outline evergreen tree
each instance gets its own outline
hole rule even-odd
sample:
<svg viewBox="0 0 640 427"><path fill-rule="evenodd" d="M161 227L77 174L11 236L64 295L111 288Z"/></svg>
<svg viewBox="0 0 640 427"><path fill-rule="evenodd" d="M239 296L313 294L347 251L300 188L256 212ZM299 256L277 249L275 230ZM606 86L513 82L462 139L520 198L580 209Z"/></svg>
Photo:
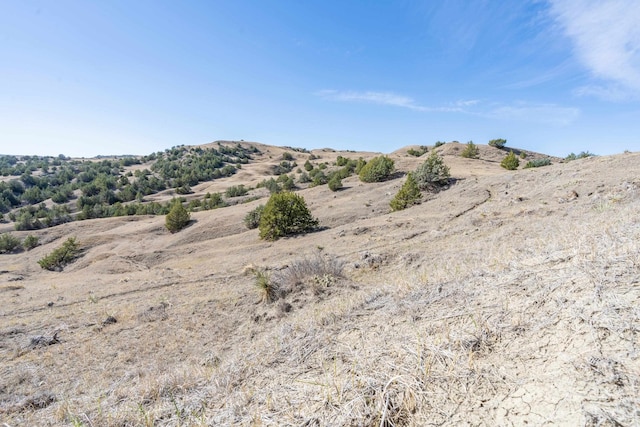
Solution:
<svg viewBox="0 0 640 427"><path fill-rule="evenodd" d="M190 214L178 199L175 199L169 212L166 216L165 223L166 227L171 233L175 233L181 230L187 226L190 220Z"/></svg>
<svg viewBox="0 0 640 427"><path fill-rule="evenodd" d="M390 203L390 208L394 211L402 210L419 202L422 195L416 181L415 180L412 173L409 173L407 179L399 191Z"/></svg>

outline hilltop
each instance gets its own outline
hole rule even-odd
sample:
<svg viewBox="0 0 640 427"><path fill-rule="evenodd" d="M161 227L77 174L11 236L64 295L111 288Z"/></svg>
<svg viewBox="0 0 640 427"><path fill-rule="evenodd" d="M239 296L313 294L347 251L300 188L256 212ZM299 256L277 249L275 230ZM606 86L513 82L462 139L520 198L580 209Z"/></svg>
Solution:
<svg viewBox="0 0 640 427"><path fill-rule="evenodd" d="M335 193L325 186L298 182L307 161L330 174L339 158L370 160L381 153L295 149L248 142L223 141L196 147L177 147L176 159L200 149L228 147L227 175L191 183L156 190L121 204L165 205L178 196L192 209L190 226L175 234L166 231L163 215L133 215L66 221L51 227L14 231L14 222L0 224L0 231L21 238L35 234L40 244L31 250L0 255L0 358L2 365L0 412L7 425L414 425L634 425L640 423L640 365L638 349L640 282L640 152L567 161L524 150L519 170L507 171L499 164L509 150L479 145L479 159L461 158L464 144L448 143L415 157L421 147L406 147L389 154L398 172L382 183L363 183L354 175L342 180L344 187ZM270 196L263 183L288 161L292 178L322 229L272 242L260 240L257 230L248 230L242 219ZM393 213L388 204L411 172L435 149L450 168L452 180L441 192L425 193L421 204ZM71 237L76 237L82 255L60 272L42 270L37 261ZM255 284L255 271L264 271L289 291L275 303L265 302ZM130 186L148 169L159 159L157 155L133 160L118 159L117 177L130 175ZM67 201L69 220L81 213L76 200L90 196L75 188ZM219 193L221 202L205 210L192 201L209 199ZM549 158L550 166L522 169L527 161ZM248 190L245 195L228 197L226 190L242 185ZM48 199L39 201L51 208L56 204ZM127 185L111 189L116 196Z"/></svg>

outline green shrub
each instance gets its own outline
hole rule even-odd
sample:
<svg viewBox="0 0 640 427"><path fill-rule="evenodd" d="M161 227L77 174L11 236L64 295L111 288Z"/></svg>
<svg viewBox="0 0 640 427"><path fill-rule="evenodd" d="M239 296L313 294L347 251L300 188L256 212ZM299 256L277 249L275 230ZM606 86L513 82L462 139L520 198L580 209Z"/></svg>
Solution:
<svg viewBox="0 0 640 427"><path fill-rule="evenodd" d="M259 224L260 238L267 240L276 240L284 236L307 232L315 229L318 225L318 220L313 217L308 209L304 198L294 193L288 192L272 194L263 211Z"/></svg>
<svg viewBox="0 0 640 427"><path fill-rule="evenodd" d="M8 253L13 252L16 248L20 246L20 240L8 233L0 235L0 253Z"/></svg>
<svg viewBox="0 0 640 427"><path fill-rule="evenodd" d="M305 170L300 175L298 179L298 182L301 183L308 183L312 181L312 180Z"/></svg>
<svg viewBox="0 0 640 427"><path fill-rule="evenodd" d="M596 155L587 151L583 151L578 154L573 153L570 153L565 159L566 161L570 161L594 156Z"/></svg>
<svg viewBox="0 0 640 427"><path fill-rule="evenodd" d="M390 203L390 208L394 211L402 210L417 203L420 199L422 195L418 186L414 178L412 173L409 173L407 179L399 191L394 198Z"/></svg>
<svg viewBox="0 0 640 427"><path fill-rule="evenodd" d="M519 161L513 151L509 151L511 152L502 160L501 165L504 168L508 170L515 170L517 169L519 165Z"/></svg>
<svg viewBox="0 0 640 427"><path fill-rule="evenodd" d="M496 148L501 149L506 145L507 141L508 140L502 139L494 139L489 141L488 145Z"/></svg>
<svg viewBox="0 0 640 427"><path fill-rule="evenodd" d="M363 158L359 158L356 162L354 169L354 172L359 175L362 169L366 164L367 163Z"/></svg>
<svg viewBox="0 0 640 427"><path fill-rule="evenodd" d="M245 226L249 229L253 229L258 228L262 214L264 211L265 206L261 204L247 214L244 219Z"/></svg>
<svg viewBox="0 0 640 427"><path fill-rule="evenodd" d="M293 161L294 159L293 155L292 154L288 152L284 152L282 155L282 160L289 161Z"/></svg>
<svg viewBox="0 0 640 427"><path fill-rule="evenodd" d="M542 158L544 159L539 159L528 161L524 167L525 168L534 168L546 166L551 165L551 160L548 158Z"/></svg>
<svg viewBox="0 0 640 427"><path fill-rule="evenodd" d="M261 298L261 302L271 303L275 301L279 298L279 288L277 284L272 280L267 272L260 270L255 270L255 284L260 294Z"/></svg>
<svg viewBox="0 0 640 427"><path fill-rule="evenodd" d="M34 248L39 245L39 240L37 236L31 235L29 235L24 239L23 244L23 248L26 250L30 250Z"/></svg>
<svg viewBox="0 0 640 427"><path fill-rule="evenodd" d="M338 155L336 161L336 165L342 167L348 164L349 163L349 159L344 157L340 155Z"/></svg>
<svg viewBox="0 0 640 427"><path fill-rule="evenodd" d="M461 152L461 156L465 158L475 159L479 158L479 148L472 142L474 141L469 141L466 146L464 150Z"/></svg>
<svg viewBox="0 0 640 427"><path fill-rule="evenodd" d="M372 159L362 167L359 173L360 180L367 183L384 181L394 172L395 168L393 160L385 156L379 156Z"/></svg>
<svg viewBox="0 0 640 427"><path fill-rule="evenodd" d="M441 147L439 146L445 145L445 142L439 141L438 141L434 144L434 148Z"/></svg>
<svg viewBox="0 0 640 427"><path fill-rule="evenodd" d="M304 164L303 166L307 172L311 172L310 171L315 168L314 167L308 159Z"/></svg>
<svg viewBox="0 0 640 427"><path fill-rule="evenodd" d="M418 167L413 176L419 188L423 189L432 188L439 185L446 185L449 181L450 175L450 171L444 162L443 158L434 151L432 151L423 164Z"/></svg>
<svg viewBox="0 0 640 427"><path fill-rule="evenodd" d="M333 176L328 182L328 186L330 190L335 192L342 188L343 188L342 180L341 179L340 174L337 173L333 175Z"/></svg>
<svg viewBox="0 0 640 427"><path fill-rule="evenodd" d="M175 200L172 204L172 206L169 212L166 216L165 221L166 228L172 233L178 232L184 228L189 224L190 218L190 214L185 208L179 200Z"/></svg>
<svg viewBox="0 0 640 427"><path fill-rule="evenodd" d="M523 151L520 154L520 158L522 159L526 159L527 155L527 153Z"/></svg>
<svg viewBox="0 0 640 427"><path fill-rule="evenodd" d="M407 150L407 154L415 157L419 157L426 153L428 151L428 147L426 146L420 146L418 150L411 148Z"/></svg>
<svg viewBox="0 0 640 427"><path fill-rule="evenodd" d="M62 246L56 249L45 257L38 261L38 264L44 269L52 271L62 271L63 268L77 257L79 252L78 245L75 238L68 238L63 244Z"/></svg>
<svg viewBox="0 0 640 427"><path fill-rule="evenodd" d="M245 185L239 185L230 187L225 191L225 195L228 197L237 197L246 195L248 193L248 189L243 186Z"/></svg>
<svg viewBox="0 0 640 427"><path fill-rule="evenodd" d="M190 187L189 185L184 185L176 188L176 193L182 195L192 194L193 192Z"/></svg>

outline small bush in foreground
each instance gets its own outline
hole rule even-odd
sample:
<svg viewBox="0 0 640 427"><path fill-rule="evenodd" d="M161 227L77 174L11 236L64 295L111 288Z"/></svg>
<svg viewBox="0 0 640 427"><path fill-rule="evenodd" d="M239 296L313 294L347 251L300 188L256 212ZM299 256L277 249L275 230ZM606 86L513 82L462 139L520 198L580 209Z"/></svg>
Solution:
<svg viewBox="0 0 640 427"><path fill-rule="evenodd" d="M422 195L418 186L414 178L412 173L409 173L407 179L399 191L394 198L390 203L390 208L394 211L402 210L417 203L420 199Z"/></svg>
<svg viewBox="0 0 640 427"><path fill-rule="evenodd" d="M443 185L447 184L450 177L450 172L448 167L444 162L443 158L434 151L432 151L425 162L417 168L413 176L419 188L424 189L438 185Z"/></svg>
<svg viewBox="0 0 640 427"><path fill-rule="evenodd" d="M360 180L367 183L378 182L384 181L386 179L394 172L395 168L393 160L385 156L380 156L372 159L362 167L359 173Z"/></svg>
<svg viewBox="0 0 640 427"><path fill-rule="evenodd" d="M190 220L190 214L184 207L180 201L176 200L173 204L169 212L166 216L165 223L166 228L172 233L178 232L187 226Z"/></svg>
<svg viewBox="0 0 640 427"><path fill-rule="evenodd" d="M61 271L65 266L76 258L79 252L78 245L75 238L68 238L63 244L62 246L56 249L45 257L38 261L38 264L44 269L52 271Z"/></svg>
<svg viewBox="0 0 640 427"><path fill-rule="evenodd" d="M525 169L528 168L534 168L546 166L551 165L551 161L548 157L543 159L539 159L528 161L524 167Z"/></svg>
<svg viewBox="0 0 640 427"><path fill-rule="evenodd" d="M10 234L6 233L1 235L0 236L0 253L9 253L14 251L20 244L20 240Z"/></svg>
<svg viewBox="0 0 640 427"><path fill-rule="evenodd" d="M517 169L519 165L519 161L517 157L512 150L504 159L503 159L500 166L508 170L515 170Z"/></svg>
<svg viewBox="0 0 640 427"><path fill-rule="evenodd" d="M244 219L245 226L249 229L253 229L258 228L262 214L264 210L265 206L263 205L259 205L248 213L247 214Z"/></svg>
<svg viewBox="0 0 640 427"><path fill-rule="evenodd" d="M263 211L259 224L260 238L267 240L276 240L284 236L302 233L314 230L318 225L318 220L313 218L309 210L303 197L291 192L280 193L272 194Z"/></svg>
<svg viewBox="0 0 640 427"><path fill-rule="evenodd" d="M335 282L335 280L344 277L343 271L345 264L343 261L331 255L324 255L317 251L313 256L300 259L289 263L288 267L275 273L270 280L277 285L280 296L285 296L302 285L311 285L316 291L320 291L319 287L330 282Z"/></svg>
<svg viewBox="0 0 640 427"><path fill-rule="evenodd" d="M279 296L279 293L277 284L271 280L268 274L264 271L259 270L255 272L255 284L258 289L261 296L261 302L271 303L277 300Z"/></svg>

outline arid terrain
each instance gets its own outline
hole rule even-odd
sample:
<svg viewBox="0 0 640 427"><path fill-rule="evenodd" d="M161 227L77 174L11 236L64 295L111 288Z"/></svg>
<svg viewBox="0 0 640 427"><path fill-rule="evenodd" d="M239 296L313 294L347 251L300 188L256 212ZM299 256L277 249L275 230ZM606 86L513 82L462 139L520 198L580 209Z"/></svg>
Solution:
<svg viewBox="0 0 640 427"><path fill-rule="evenodd" d="M480 144L480 159L460 158L464 144L450 143L437 148L451 170L451 185L437 193L423 192L423 203L395 213L388 206L406 178L404 173L414 170L426 158L407 155L407 147L389 154L399 173L381 183L362 183L356 175L343 180L344 189L333 193L325 185L297 190L321 225L318 231L272 242L260 240L257 229L248 230L242 219L270 196L265 188L254 189L288 149L255 144L262 152L233 176L195 185L188 199L242 184L252 188L244 203L191 214L192 224L174 235L165 228L165 216L133 216L75 221L35 231L14 231L10 223L0 224L0 233L37 236L41 244L32 250L0 255L0 419L3 426L398 426L459 425L512 426L533 425L640 426L640 152L587 158L529 169L507 171L499 166L506 151ZM77 239L82 255L60 272L43 270L37 262L71 236ZM369 159L378 154L317 149L309 153L290 151L300 166L313 154L315 163L334 162L338 156ZM256 286L256 271L264 271L288 293L269 304ZM167 190L146 200L168 200L175 195ZM529 152L527 160L542 156Z"/></svg>

